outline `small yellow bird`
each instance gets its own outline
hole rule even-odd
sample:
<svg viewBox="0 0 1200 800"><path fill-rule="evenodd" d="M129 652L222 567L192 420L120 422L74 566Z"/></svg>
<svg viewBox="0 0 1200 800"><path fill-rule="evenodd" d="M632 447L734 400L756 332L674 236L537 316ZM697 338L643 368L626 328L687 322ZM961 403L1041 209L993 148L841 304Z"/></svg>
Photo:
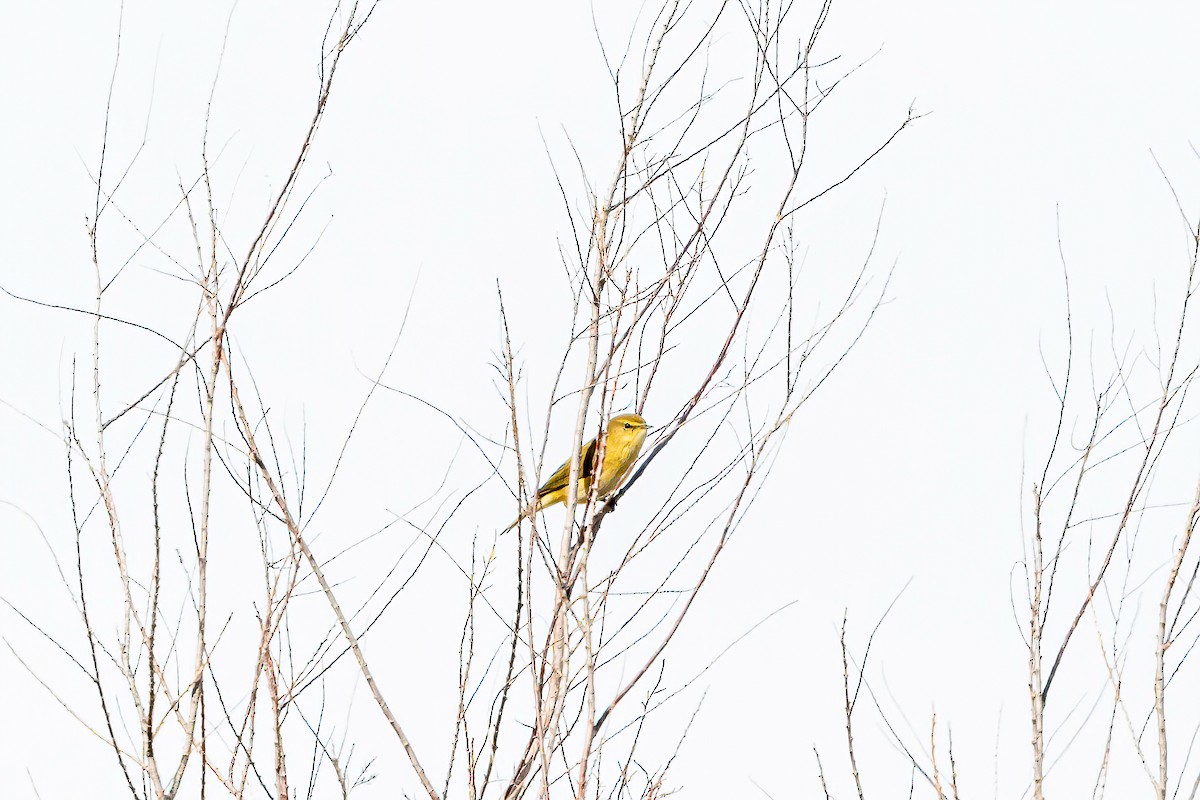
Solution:
<svg viewBox="0 0 1200 800"><path fill-rule="evenodd" d="M604 499L620 487L635 463L647 435L648 425L642 417L636 414L623 414L614 417L609 421L605 435L605 451L599 479L598 497ZM518 526L521 521L537 511L566 501L568 496L568 485L570 465L569 460L558 468L538 490L536 501L506 528L505 532ZM577 497L580 502L584 501L591 486L597 445L594 438L583 447L577 487Z"/></svg>

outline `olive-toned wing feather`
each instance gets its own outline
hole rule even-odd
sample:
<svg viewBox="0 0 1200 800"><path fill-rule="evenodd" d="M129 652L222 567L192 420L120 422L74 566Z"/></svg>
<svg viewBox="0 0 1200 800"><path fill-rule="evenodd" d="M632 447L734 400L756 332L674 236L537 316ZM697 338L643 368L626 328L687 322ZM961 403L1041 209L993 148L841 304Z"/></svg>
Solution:
<svg viewBox="0 0 1200 800"><path fill-rule="evenodd" d="M538 499L543 498L566 487L568 483L570 462L566 461L560 466L543 485L538 491ZM596 441L593 439L586 444L583 451L580 478L586 478L590 479L593 474L596 451Z"/></svg>

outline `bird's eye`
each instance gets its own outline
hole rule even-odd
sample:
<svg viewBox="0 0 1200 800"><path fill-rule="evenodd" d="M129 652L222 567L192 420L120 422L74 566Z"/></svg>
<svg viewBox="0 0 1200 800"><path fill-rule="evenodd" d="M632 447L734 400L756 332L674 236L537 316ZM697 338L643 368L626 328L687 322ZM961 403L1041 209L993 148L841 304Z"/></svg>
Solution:
<svg viewBox="0 0 1200 800"><path fill-rule="evenodd" d="M632 423L626 422L624 425L625 428L628 429L632 427L631 424Z"/></svg>

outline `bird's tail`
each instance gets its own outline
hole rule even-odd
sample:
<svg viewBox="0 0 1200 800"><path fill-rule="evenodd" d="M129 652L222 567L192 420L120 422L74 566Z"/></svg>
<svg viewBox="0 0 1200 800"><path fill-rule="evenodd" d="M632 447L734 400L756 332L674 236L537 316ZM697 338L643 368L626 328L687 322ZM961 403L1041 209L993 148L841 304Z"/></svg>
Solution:
<svg viewBox="0 0 1200 800"><path fill-rule="evenodd" d="M550 505L553 505L558 501L546 503L544 496L539 496L527 507L521 511L520 515L501 531L500 535L505 534L517 528L522 521L533 516L538 511Z"/></svg>
<svg viewBox="0 0 1200 800"><path fill-rule="evenodd" d="M531 516L537 510L538 506L536 502L529 507L523 510L519 516L500 532L500 535L505 534L517 528L523 520Z"/></svg>

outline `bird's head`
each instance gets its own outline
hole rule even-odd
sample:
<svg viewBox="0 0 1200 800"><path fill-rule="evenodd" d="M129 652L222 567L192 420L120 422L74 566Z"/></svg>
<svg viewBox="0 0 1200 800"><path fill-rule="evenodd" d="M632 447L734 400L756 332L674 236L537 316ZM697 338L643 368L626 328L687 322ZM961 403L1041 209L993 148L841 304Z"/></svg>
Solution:
<svg viewBox="0 0 1200 800"><path fill-rule="evenodd" d="M635 441L639 444L645 439L649 425L641 416L636 414L622 414L612 418L608 425L607 432L608 438L626 441Z"/></svg>

